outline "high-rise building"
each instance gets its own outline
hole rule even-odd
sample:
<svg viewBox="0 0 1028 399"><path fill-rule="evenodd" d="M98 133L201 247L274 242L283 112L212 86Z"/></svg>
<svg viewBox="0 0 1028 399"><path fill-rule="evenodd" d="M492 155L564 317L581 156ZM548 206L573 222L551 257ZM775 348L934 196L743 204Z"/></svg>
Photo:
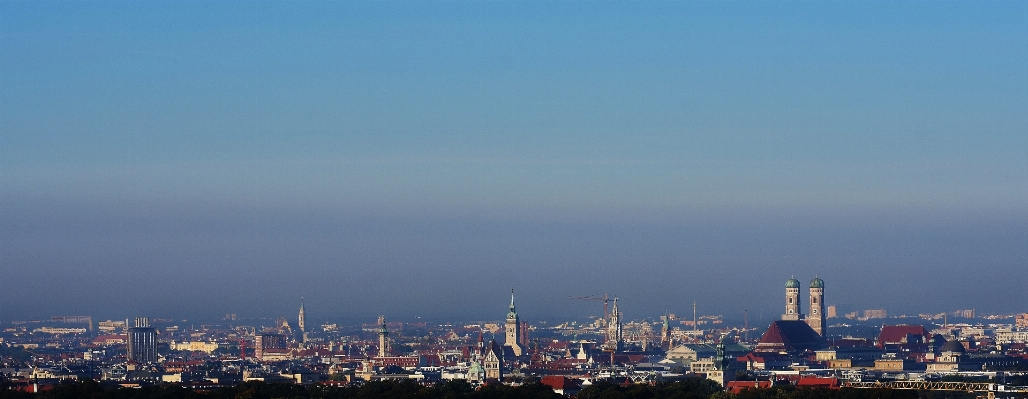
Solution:
<svg viewBox="0 0 1028 399"><path fill-rule="evenodd" d="M824 281L816 276L810 283L809 287L810 305L810 315L806 319L808 325L816 332L823 337L825 336L825 330L827 326L824 301Z"/></svg>
<svg viewBox="0 0 1028 399"><path fill-rule="evenodd" d="M801 309L799 292L800 288L800 282L793 277L786 282L786 311L782 316L782 320L803 320L803 315Z"/></svg>
<svg viewBox="0 0 1028 399"><path fill-rule="evenodd" d="M514 297L514 291L512 287L511 294L511 300L509 308L509 312L506 318L505 331L505 346L511 347L513 352L516 356L520 356L525 353L525 348L521 342L521 330L519 317L515 310Z"/></svg>
<svg viewBox="0 0 1028 399"><path fill-rule="evenodd" d="M837 318L838 316L837 305L830 305L827 307L826 316L828 318Z"/></svg>
<svg viewBox="0 0 1028 399"><path fill-rule="evenodd" d="M257 334L254 339L254 355L259 360L263 360L266 354L279 354L285 352L287 349L287 336L282 334Z"/></svg>
<svg viewBox="0 0 1028 399"><path fill-rule="evenodd" d="M135 362L141 364L153 363L158 360L157 347L157 338L156 329L149 326L149 321L147 317L135 318L134 327L128 329L127 344L127 351L126 356L128 361Z"/></svg>

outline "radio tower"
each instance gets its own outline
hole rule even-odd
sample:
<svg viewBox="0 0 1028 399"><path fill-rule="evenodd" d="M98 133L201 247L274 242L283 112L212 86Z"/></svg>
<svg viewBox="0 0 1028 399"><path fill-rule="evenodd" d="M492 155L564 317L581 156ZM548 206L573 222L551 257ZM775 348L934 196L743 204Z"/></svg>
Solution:
<svg viewBox="0 0 1028 399"><path fill-rule="evenodd" d="M694 301L693 306L693 331L698 331L697 316L697 308L696 301Z"/></svg>
<svg viewBox="0 0 1028 399"><path fill-rule="evenodd" d="M301 306L299 310L298 317L298 326L301 332L302 341L305 342L307 341L307 336L305 326L305 321L306 315L303 296L301 298Z"/></svg>

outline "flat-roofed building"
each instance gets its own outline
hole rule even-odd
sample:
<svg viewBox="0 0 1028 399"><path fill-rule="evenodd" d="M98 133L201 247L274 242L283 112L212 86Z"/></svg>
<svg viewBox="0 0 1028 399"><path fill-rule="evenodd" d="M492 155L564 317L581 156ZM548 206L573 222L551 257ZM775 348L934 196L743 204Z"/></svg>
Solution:
<svg viewBox="0 0 1028 399"><path fill-rule="evenodd" d="M157 336L156 329L149 326L149 319L144 317L135 319L135 327L129 328L127 335L127 349L126 356L128 361L143 364L158 362L157 345Z"/></svg>
<svg viewBox="0 0 1028 399"><path fill-rule="evenodd" d="M184 342L170 342L170 350L212 353L219 348L219 344L215 342L193 341L188 341Z"/></svg>
<svg viewBox="0 0 1028 399"><path fill-rule="evenodd" d="M286 335L280 334L259 334L255 336L255 357L260 360L264 360L267 354L273 354L280 355L285 352L288 352Z"/></svg>

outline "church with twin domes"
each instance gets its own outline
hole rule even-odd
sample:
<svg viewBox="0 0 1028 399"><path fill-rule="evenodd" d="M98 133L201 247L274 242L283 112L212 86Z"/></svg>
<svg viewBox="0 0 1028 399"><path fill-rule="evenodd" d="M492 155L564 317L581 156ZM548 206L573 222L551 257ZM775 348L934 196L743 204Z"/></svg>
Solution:
<svg viewBox="0 0 1028 399"><path fill-rule="evenodd" d="M808 288L810 311L809 316L802 312L800 293L801 283L794 278L790 278L785 284L786 292L785 311L780 320L772 323L762 337L755 350L763 352L788 352L821 349L824 345L827 327L824 299L824 290L825 282L816 276L810 283Z"/></svg>

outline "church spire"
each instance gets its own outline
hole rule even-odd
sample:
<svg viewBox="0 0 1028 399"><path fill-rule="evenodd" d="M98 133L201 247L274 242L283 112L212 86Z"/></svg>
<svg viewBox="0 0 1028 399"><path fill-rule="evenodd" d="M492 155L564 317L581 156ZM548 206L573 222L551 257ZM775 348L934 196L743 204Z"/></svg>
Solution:
<svg viewBox="0 0 1028 399"><path fill-rule="evenodd" d="M521 343L521 330L522 326L518 315L515 310L514 297L514 290L512 287L511 292L511 296L510 311L507 316L505 326L506 333L505 336L505 346L510 346L516 356L521 356L524 352L524 347Z"/></svg>
<svg viewBox="0 0 1028 399"><path fill-rule="evenodd" d="M607 345L611 351L622 351L622 341L623 337L622 328L622 323L621 319L622 315L618 308L618 298L615 296L610 320L608 326L608 340Z"/></svg>

